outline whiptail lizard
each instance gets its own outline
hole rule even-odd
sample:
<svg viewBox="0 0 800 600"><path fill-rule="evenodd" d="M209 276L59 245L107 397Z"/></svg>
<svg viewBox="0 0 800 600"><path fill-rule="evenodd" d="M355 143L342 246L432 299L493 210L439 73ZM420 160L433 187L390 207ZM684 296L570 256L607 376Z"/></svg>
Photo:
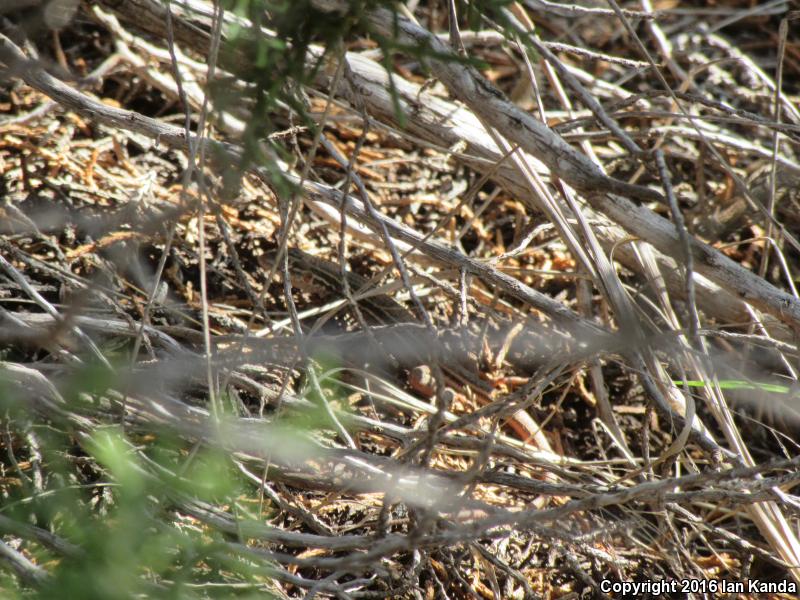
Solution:
<svg viewBox="0 0 800 600"><path fill-rule="evenodd" d="M293 286L305 292L322 296L338 295L343 297L343 285L342 272L338 265L330 261L316 257L296 248L288 248L287 252L289 261L289 268ZM370 280L348 269L346 275L349 289L359 308L371 324L388 324L404 322L413 322L417 320L408 309L385 293L372 290L373 285ZM267 271L272 270L277 256L277 250L270 250L259 257L259 264ZM280 266L274 269L277 274L281 272Z"/></svg>
<svg viewBox="0 0 800 600"><path fill-rule="evenodd" d="M289 268L293 286L305 292L321 296L343 295L342 273L338 264L316 257L296 248L287 249ZM346 275L351 294L368 323L374 325L389 325L399 323L417 322L418 320L412 312L386 293L369 289L374 285L372 281L358 274L348 270ZM443 365L444 374L457 385L467 384L487 401L491 401L492 386L464 368L453 365ZM542 450L549 450L540 428L526 411L518 411L509 424L524 441L534 437ZM274 266L278 250L270 250L259 257L259 264L267 272L272 271L280 273L280 265ZM432 396L434 392L427 383L416 381L412 370L412 376L407 383L417 392L428 397Z"/></svg>

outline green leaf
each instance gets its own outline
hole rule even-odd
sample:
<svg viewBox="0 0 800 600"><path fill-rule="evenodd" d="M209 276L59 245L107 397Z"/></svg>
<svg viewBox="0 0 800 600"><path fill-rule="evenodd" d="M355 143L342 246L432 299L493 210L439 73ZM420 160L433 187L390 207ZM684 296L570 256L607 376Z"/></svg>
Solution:
<svg viewBox="0 0 800 600"><path fill-rule="evenodd" d="M718 382L720 389L732 389L736 390L741 389L760 390L774 393L787 394L792 392L792 388L778 384L764 383L741 380L721 380ZM705 382L701 380L690 380L686 381L676 380L673 383L681 386L685 385L689 387L704 387L712 382Z"/></svg>

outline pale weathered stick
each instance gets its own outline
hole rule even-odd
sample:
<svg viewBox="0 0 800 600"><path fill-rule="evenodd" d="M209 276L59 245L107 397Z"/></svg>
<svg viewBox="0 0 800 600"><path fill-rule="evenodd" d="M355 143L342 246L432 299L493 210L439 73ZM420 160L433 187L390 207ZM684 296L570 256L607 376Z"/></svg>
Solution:
<svg viewBox="0 0 800 600"><path fill-rule="evenodd" d="M709 261L696 257L698 300L700 307L723 322L741 322L749 319L743 300L794 328L800 324L800 309L796 300L702 243L696 242L693 247L716 258ZM406 135L415 135L428 142L447 148L459 141L468 142L468 153L455 154L457 159L481 171L488 171L503 154L487 136L480 122L468 111L452 103L421 92L420 88L392 74L401 110L406 116ZM670 256L679 256L680 248L678 237L671 223L646 208L630 216L625 206L619 207L605 195L594 197L595 208L615 221L634 237L652 244L663 254L656 257L664 270L666 282L673 294L682 295L683 279L674 275L676 266ZM396 122L395 104L388 86L388 76L380 65L355 53L347 53L346 57L358 86L364 86L362 96L371 115L385 122ZM121 5L106 0L103 4L137 26L157 35L165 36L165 27L161 15L163 8L153 0L132 0ZM605 223L598 224L599 239L608 247L616 247L615 255L633 270L640 270L630 245L617 245L630 236ZM526 187L518 181L518 175L512 166L501 164L492 177L523 200L536 204ZM203 54L208 48L207 33L179 20L175 37ZM597 173L592 165L589 173L579 173L576 177L591 180ZM572 157L568 162L580 169L587 159ZM530 159L546 173L547 169L535 152ZM321 71L318 85L325 87L331 82ZM312 47L310 61L316 61L322 49ZM782 339L789 339L792 335L779 329L773 333ZM343 78L340 90L349 98L351 93ZM552 156L549 162L558 167L558 156ZM202 3L191 2L193 8L202 8ZM524 140L524 149L534 142ZM567 146L570 156L577 152ZM553 172L568 181L558 170ZM330 6L339 7L340 3L331 2ZM561 150L565 146L556 142Z"/></svg>

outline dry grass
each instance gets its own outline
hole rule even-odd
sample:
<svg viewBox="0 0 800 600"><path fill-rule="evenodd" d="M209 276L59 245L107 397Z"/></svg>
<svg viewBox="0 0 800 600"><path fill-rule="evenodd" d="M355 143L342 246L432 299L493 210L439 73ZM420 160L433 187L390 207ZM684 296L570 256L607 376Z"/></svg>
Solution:
<svg viewBox="0 0 800 600"><path fill-rule="evenodd" d="M690 597L727 597L719 586L743 584L743 598L790 598L796 594L752 592L752 580L795 585L798 575L798 414L795 388L799 303L792 278L798 266L800 45L786 4L733 2L715 9L687 2L660 2L657 19L624 16L647 49L656 69L614 13L559 12L547 1L511 7L522 24L530 18L560 60L560 70L491 28L460 32L468 55L481 61L479 75L507 94L491 106L446 77L453 63L423 69L415 56L392 56L402 120L366 84L382 50L369 38L349 40L347 70L332 59L305 89L308 113L325 127L318 137L289 109L271 114L274 131L263 131L287 150L271 164L300 186L291 194L264 165L252 165L229 187L252 104L229 105L224 116L203 101L216 31L208 19L196 20L204 35L184 33L185 3L175 6L175 46L147 19L129 22L141 5L83 5L67 28L30 37L53 75L80 93L51 102L36 63L14 64L5 45L6 85L0 95L0 169L3 175L0 299L3 411L0 468L0 564L8 568L0 586L15 594L83 590L87 597L173 594L203 597L271 593L278 597L537 598L623 597L604 587L611 582L688 582ZM486 111L517 110L545 122L581 156L559 173L557 160L518 140ZM206 137L233 145L190 154L181 140L184 102L208 125ZM418 25L447 40L447 5L414 3ZM12 13L3 33L20 46L18 33L32 13ZM585 186L582 159L604 170ZM346 219L340 213L342 188L354 197ZM229 78L232 65L221 58L214 78ZM117 107L145 117L134 125ZM583 102L569 74L584 88ZM284 264L280 247L293 248Z"/></svg>

